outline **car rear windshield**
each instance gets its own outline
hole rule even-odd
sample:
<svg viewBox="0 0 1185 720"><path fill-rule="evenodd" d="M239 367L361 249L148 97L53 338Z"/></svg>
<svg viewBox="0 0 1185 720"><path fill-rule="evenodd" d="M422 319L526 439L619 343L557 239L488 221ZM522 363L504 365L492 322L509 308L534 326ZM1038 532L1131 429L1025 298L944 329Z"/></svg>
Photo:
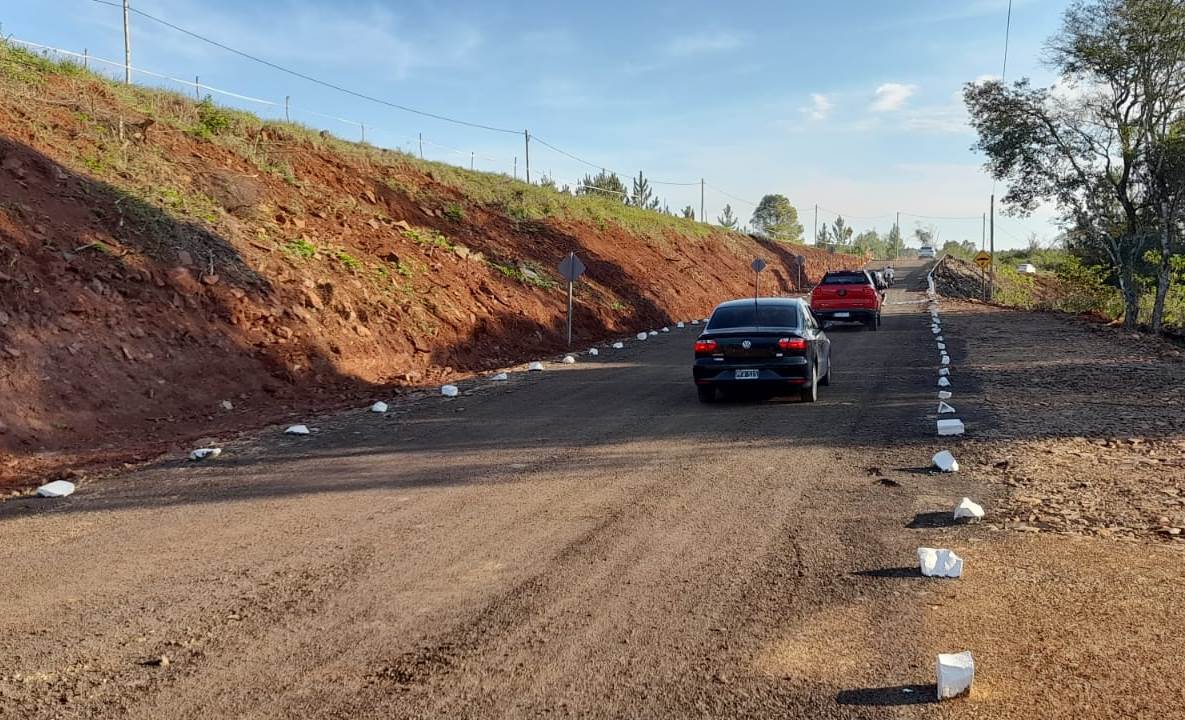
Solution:
<svg viewBox="0 0 1185 720"><path fill-rule="evenodd" d="M868 284L869 280L865 273L861 272L828 272L822 279L821 284Z"/></svg>
<svg viewBox="0 0 1185 720"><path fill-rule="evenodd" d="M718 308L713 314L708 325L708 330L756 326L797 329L799 325L799 314L796 305L780 304L743 304Z"/></svg>

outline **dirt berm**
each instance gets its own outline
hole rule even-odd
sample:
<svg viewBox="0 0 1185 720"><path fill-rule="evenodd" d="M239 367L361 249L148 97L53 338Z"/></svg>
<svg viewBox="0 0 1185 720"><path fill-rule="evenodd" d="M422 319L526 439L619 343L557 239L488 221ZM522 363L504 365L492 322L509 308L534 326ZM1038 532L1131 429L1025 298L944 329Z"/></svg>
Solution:
<svg viewBox="0 0 1185 720"><path fill-rule="evenodd" d="M771 262L763 283L767 293L797 290L796 256L804 255L807 283L829 268L862 264L861 259L753 238L596 198L577 198L494 174L475 173L333 138L295 125L268 122L167 93L124 87L0 44L0 445L0 484L27 484L72 467L152 455L192 438L360 401L367 397L538 357L562 349L564 292L554 267L570 250L578 253L589 269L576 291L575 336L579 344L706 314L718 300L752 292L751 260L759 255Z"/></svg>

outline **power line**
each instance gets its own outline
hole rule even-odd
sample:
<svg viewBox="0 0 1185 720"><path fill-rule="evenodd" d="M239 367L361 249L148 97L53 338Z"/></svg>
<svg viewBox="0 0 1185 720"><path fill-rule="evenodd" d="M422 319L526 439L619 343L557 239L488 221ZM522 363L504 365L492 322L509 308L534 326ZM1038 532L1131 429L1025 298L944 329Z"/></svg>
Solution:
<svg viewBox="0 0 1185 720"><path fill-rule="evenodd" d="M453 118L399 104L352 90L336 84L284 67L191 31L135 8L130 8L131 12L182 33L252 61L293 76L358 98L414 114L464 126L491 131L518 135L522 132ZM92 0L93 2L123 9L123 4L105 0Z"/></svg>
<svg viewBox="0 0 1185 720"><path fill-rule="evenodd" d="M730 199L756 207L759 203L754 202L731 194L712 185L705 183L706 187L712 188L716 192Z"/></svg>

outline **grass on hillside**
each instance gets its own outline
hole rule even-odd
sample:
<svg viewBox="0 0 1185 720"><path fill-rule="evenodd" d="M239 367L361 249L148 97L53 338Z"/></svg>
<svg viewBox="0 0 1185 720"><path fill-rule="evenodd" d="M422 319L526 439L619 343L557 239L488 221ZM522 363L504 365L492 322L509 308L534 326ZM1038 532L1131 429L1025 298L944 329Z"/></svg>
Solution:
<svg viewBox="0 0 1185 720"><path fill-rule="evenodd" d="M630 206L604 196L576 196L521 181L502 174L469 170L439 162L423 160L402 152L344 140L300 124L262 119L254 114L217 105L209 98L199 101L172 91L125 84L85 70L76 61L59 61L0 40L0 82L9 90L18 91L44 87L49 76L67 76L76 82L80 107L88 89L111 95L118 103L158 122L177 128L198 140L218 144L247 159L263 172L270 173L299 188L301 180L280 153L274 152L277 143L261 140L267 137L300 141L320 150L341 154L399 175L401 170L417 172L453 190L468 203L498 210L517 222L556 219L583 222L605 231L612 225L662 244L668 237L703 238L713 235L738 242L744 237L714 226ZM91 114L80 112L79 117L94 126L101 142L98 152L82 160L89 171L99 176L138 170L137 177L144 177L150 167L128 167L136 162L117 150L108 126ZM417 197L437 201L448 217L456 222L466 218L464 205L453 200ZM414 194L423 189L402 188ZM397 178L390 184L400 186Z"/></svg>

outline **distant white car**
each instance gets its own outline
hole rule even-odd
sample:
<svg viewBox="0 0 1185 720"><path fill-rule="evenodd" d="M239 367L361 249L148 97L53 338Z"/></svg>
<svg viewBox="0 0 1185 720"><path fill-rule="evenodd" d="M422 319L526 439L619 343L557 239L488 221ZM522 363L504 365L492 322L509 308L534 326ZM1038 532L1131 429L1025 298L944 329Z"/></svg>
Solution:
<svg viewBox="0 0 1185 720"><path fill-rule="evenodd" d="M936 255L935 251L933 247L926 245L924 245L919 248L918 255L919 258L934 258Z"/></svg>
<svg viewBox="0 0 1185 720"><path fill-rule="evenodd" d="M1017 266L1017 271L1023 274L1037 274L1038 270L1037 270L1036 266L1030 263L1025 263Z"/></svg>

